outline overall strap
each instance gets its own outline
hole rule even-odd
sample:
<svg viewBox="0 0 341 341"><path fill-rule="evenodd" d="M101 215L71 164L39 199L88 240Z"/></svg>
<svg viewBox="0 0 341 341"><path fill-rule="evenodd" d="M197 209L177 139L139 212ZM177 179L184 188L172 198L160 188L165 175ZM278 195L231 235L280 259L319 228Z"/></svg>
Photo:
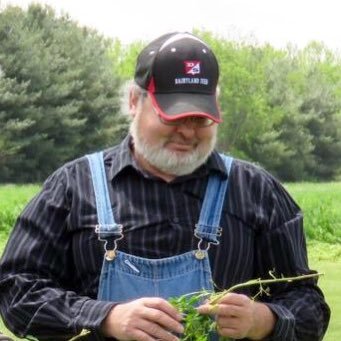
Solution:
<svg viewBox="0 0 341 341"><path fill-rule="evenodd" d="M89 162L90 169L91 175L95 196L98 220L98 225L96 226L96 230L99 234L100 239L111 236L119 235L120 237L122 234L122 226L115 222L112 209L108 190L107 179L104 165L103 152L97 152L86 156Z"/></svg>
<svg viewBox="0 0 341 341"><path fill-rule="evenodd" d="M221 228L219 227L223 204L228 194L227 190L228 188L228 176L226 179L222 179L220 175L216 174L212 174L209 178L203 203L200 214L199 221L196 225L195 234L201 241L204 240L209 243L215 244L219 244L218 238L221 234ZM233 160L233 158L222 154L219 154L225 165L228 175L229 175Z"/></svg>

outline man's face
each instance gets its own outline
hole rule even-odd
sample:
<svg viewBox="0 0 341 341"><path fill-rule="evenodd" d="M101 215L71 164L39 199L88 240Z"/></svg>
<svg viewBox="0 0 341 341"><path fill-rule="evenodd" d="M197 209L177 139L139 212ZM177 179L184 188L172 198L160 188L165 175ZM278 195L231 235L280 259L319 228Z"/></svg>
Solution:
<svg viewBox="0 0 341 341"><path fill-rule="evenodd" d="M149 96L142 99L132 98L130 107L133 118L130 129L134 144L135 151L154 167L167 174L178 176L189 174L205 162L207 158L215 147L217 131L217 124L206 127L199 127L194 124L187 122L178 126L169 126L161 122Z"/></svg>

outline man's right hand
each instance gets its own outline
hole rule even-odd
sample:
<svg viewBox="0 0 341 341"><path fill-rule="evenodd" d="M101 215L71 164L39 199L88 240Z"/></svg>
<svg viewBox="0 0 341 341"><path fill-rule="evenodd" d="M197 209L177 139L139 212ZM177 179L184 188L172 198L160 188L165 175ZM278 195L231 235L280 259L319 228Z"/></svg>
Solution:
<svg viewBox="0 0 341 341"><path fill-rule="evenodd" d="M183 327L181 323L182 317L180 313L167 301L161 298L151 297L153 298L143 298L117 305L111 310L105 319L102 324L101 330L104 336L116 338L120 340L151 341L159 340L168 341L175 341L180 340L173 333L183 333Z"/></svg>

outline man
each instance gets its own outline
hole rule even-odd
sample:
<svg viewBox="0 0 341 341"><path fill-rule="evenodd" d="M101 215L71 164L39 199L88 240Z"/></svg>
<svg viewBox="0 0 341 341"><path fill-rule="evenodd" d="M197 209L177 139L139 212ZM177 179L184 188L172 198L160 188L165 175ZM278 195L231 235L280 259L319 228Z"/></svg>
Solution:
<svg viewBox="0 0 341 341"><path fill-rule="evenodd" d="M311 273L308 267L300 210L280 184L265 171L248 163L219 154L214 150L218 125L221 121L216 95L219 71L217 60L211 49L200 39L188 33L169 33L151 42L138 56L135 74L135 82L130 91L129 106L132 119L129 136L119 145L100 153L89 155L64 165L48 178L42 189L21 214L10 238L2 260L0 277L1 311L9 328L21 336L32 335L41 340L66 340L85 330L92 331L85 338L89 340L113 339L147 341L157 340L176 341L183 330L182 315L166 300L170 297L202 290L221 290L253 278L267 278L270 270L279 276L292 276ZM214 315L219 335L236 339L313 341L322 339L329 321L329 309L314 279L271 286L270 296L262 295L256 301L252 300L258 289L252 288L224 296L214 308L204 303L197 309L200 313Z"/></svg>

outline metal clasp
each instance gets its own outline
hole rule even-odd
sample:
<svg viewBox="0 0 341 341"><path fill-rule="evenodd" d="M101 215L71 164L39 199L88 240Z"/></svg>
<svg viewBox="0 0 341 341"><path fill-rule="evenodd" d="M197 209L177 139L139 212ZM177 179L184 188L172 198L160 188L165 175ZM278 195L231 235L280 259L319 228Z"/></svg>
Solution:
<svg viewBox="0 0 341 341"><path fill-rule="evenodd" d="M203 239L200 239L197 246L197 250L194 253L195 257L199 260L201 260L205 258L210 247L211 243L209 241L207 244L206 248L202 248L202 245Z"/></svg>
<svg viewBox="0 0 341 341"><path fill-rule="evenodd" d="M98 233L98 240L104 242L105 258L107 261L111 261L115 259L116 255L117 246L117 242L122 239L123 239L124 235L123 234L123 229L122 225L118 225L118 232L113 233L116 235L114 241L113 240L114 247L110 249L107 248L108 242L108 240L104 238L104 239L99 236L106 233L112 235L112 231L101 231L99 225L97 225L95 229L96 233Z"/></svg>

